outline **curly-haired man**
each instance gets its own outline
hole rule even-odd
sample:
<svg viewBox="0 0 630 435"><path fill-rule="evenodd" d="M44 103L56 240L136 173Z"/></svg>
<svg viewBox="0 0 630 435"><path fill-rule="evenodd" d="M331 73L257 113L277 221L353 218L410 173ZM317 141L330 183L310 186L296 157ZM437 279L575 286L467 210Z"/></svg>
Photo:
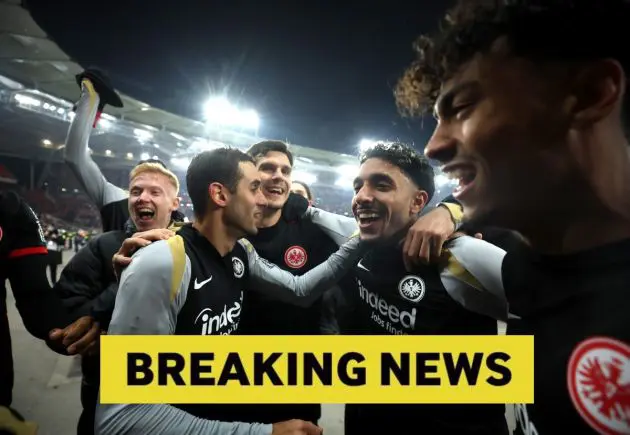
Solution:
<svg viewBox="0 0 630 435"><path fill-rule="evenodd" d="M442 161L444 172L460 181L454 195L464 206L466 219L477 224L502 226L518 231L529 241L528 245L505 256L502 275L511 311L521 319L509 321L508 332L535 335L535 403L517 407L519 433L538 434L630 433L630 163L627 138L623 129L630 56L623 34L630 20L630 2L623 0L508 0L502 1L461 1L448 14L439 35L420 38L415 46L417 57L396 88L398 103L411 115L433 110L438 123L425 151L428 157Z"/></svg>

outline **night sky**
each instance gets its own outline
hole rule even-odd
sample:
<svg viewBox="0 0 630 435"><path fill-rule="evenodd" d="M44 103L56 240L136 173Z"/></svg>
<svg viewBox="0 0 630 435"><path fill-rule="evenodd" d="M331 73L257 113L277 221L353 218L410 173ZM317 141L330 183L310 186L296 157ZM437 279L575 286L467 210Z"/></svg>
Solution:
<svg viewBox="0 0 630 435"><path fill-rule="evenodd" d="M208 96L226 91L229 100L241 106L255 109L261 117L261 136L286 140L296 144L354 154L360 138L403 140L422 148L433 125L404 119L397 113L392 92L394 84L413 57L411 44L419 34L435 29L439 15L448 4L441 1L386 0L370 1L347 0L281 1L232 0L226 1L196 0L110 0L102 2L87 2L79 0L29 0L28 5L35 20L64 51L84 66L98 66L106 70L119 90L132 97L169 111L202 120L201 106Z"/></svg>

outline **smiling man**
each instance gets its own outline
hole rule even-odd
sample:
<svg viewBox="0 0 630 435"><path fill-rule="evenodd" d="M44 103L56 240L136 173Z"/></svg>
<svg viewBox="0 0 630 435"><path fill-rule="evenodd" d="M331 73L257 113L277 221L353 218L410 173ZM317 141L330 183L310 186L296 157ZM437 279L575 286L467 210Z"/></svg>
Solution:
<svg viewBox="0 0 630 435"><path fill-rule="evenodd" d="M521 318L508 321L508 333L535 334L535 403L517 407L518 434L630 434L630 296L630 162L623 124L628 121L628 80L630 56L624 35L630 18L630 3L626 0L519 0L491 2L459 1L436 36L421 38L415 46L418 56L396 88L400 106L413 114L434 110L438 124L425 150L427 157L441 161L443 170L461 183L455 194L464 205L466 218L473 223L500 226L519 231L530 244L507 254L503 266L503 279L511 311Z"/></svg>
<svg viewBox="0 0 630 435"><path fill-rule="evenodd" d="M83 353L81 363L83 377L81 388L81 401L83 408L77 427L77 435L90 435L94 433L94 415L98 398L100 355L88 354L88 350L96 350L101 329L106 330L113 311L118 285L111 262L112 257L120 247L123 241L138 231L145 231L157 229L175 228L179 223L173 216L179 205L179 182L176 175L158 163L141 163L130 172L128 207L130 217L125 225L125 229L106 232L93 239L73 257L64 269L53 289L60 298L75 322L75 327L68 331L55 331L50 335L53 342L64 344L70 354Z"/></svg>
<svg viewBox="0 0 630 435"><path fill-rule="evenodd" d="M434 172L427 159L407 145L395 143L377 145L360 156L360 169L353 183L354 193L351 210L359 226L360 237L371 246L350 273L339 284L340 289L331 300L334 319L341 334L356 335L370 334L379 335L489 335L498 333L496 319L506 319L507 310L497 273L505 252L483 241L465 236L447 242L441 263L431 265L419 265L409 272L403 260L403 242L407 233L434 194ZM418 434L420 420L422 433L453 435L507 434L504 405L373 405L347 404L345 418L345 434L390 433L395 423L397 435Z"/></svg>
<svg viewBox="0 0 630 435"><path fill-rule="evenodd" d="M357 238L350 240L324 262L301 276L295 276L261 258L249 242L238 239L258 234L257 225L267 201L261 190L261 178L252 157L235 149L222 148L197 154L187 170L187 185L197 221L191 225L185 225L170 239L153 243L137 252L131 263L122 275L114 312L108 334L131 335L227 335L239 332L240 323L248 314L243 309L245 292L253 291L262 292L273 298L300 306L308 306L318 299L324 290L334 285L356 261L361 252ZM321 429L311 422L296 419L268 422L245 419L246 411L242 405L99 405L96 422L97 434L197 433L211 435L233 434L246 435L321 434ZM211 315L229 310L234 314L225 322L219 321L219 315Z"/></svg>

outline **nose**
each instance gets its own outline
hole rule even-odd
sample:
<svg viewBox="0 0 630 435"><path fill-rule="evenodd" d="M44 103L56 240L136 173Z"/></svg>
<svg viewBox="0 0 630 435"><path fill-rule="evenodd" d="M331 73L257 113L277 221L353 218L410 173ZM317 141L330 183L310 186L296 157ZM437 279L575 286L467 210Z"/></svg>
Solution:
<svg viewBox="0 0 630 435"><path fill-rule="evenodd" d="M261 189L258 189L255 198L256 205L259 207L265 207L269 204L266 198Z"/></svg>
<svg viewBox="0 0 630 435"><path fill-rule="evenodd" d="M355 203L361 205L359 204L364 204L369 203L373 201L373 192L368 186L364 185L359 190L355 195L354 200Z"/></svg>
<svg viewBox="0 0 630 435"><path fill-rule="evenodd" d="M285 178L285 176L282 171L282 168L278 168L273 172L272 179L275 180Z"/></svg>
<svg viewBox="0 0 630 435"><path fill-rule="evenodd" d="M432 160L436 160L443 164L447 163L453 159L457 153L457 142L448 125L438 122L437 126L426 146L424 152L427 158Z"/></svg>
<svg viewBox="0 0 630 435"><path fill-rule="evenodd" d="M151 198L151 196L148 191L144 190L139 196L138 199L138 201L145 202L149 202Z"/></svg>

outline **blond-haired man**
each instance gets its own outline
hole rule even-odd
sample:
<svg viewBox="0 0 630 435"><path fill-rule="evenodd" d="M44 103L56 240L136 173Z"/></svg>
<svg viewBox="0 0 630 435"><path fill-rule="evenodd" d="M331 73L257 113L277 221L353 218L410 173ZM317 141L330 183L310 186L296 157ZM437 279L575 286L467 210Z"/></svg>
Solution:
<svg viewBox="0 0 630 435"><path fill-rule="evenodd" d="M153 161L141 163L130 172L128 209L130 217L123 230L109 231L92 240L74 256L61 275L60 280L54 287L76 322L70 327L62 331L52 331L51 340L64 343L69 354L83 353L82 362L83 379L81 393L83 411L78 424L78 435L94 434L94 413L98 397L99 377L99 358L93 354L96 349L101 331L107 329L113 310L118 286L112 266L112 257L118 250L124 240L139 231L173 228L180 223L174 220L173 216L179 205L179 182L176 176L161 163Z"/></svg>

